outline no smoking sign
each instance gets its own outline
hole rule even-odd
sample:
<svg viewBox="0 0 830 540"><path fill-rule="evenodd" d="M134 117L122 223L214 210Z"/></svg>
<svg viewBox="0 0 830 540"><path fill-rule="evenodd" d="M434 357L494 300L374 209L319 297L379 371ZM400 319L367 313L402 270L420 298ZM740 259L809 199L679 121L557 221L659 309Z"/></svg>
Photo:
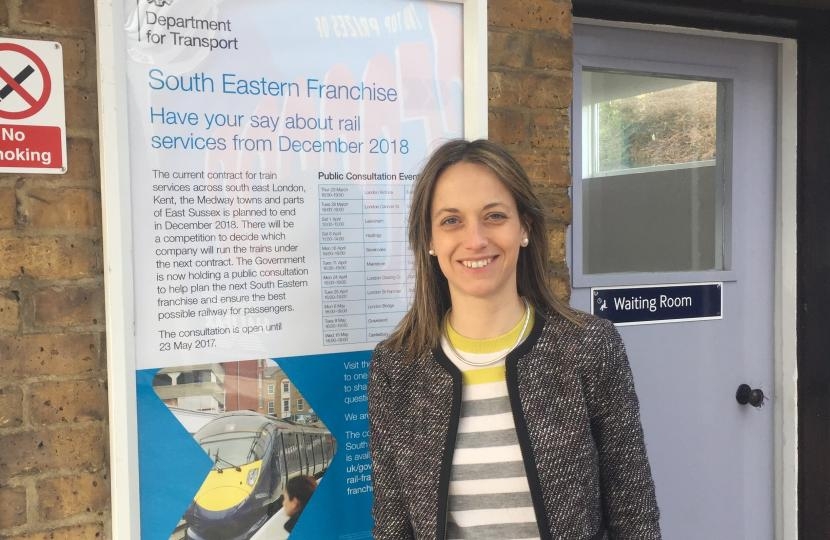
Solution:
<svg viewBox="0 0 830 540"><path fill-rule="evenodd" d="M57 174L66 172L66 148L62 50L59 43L54 42L0 38L0 173L19 172L53 173Z"/></svg>

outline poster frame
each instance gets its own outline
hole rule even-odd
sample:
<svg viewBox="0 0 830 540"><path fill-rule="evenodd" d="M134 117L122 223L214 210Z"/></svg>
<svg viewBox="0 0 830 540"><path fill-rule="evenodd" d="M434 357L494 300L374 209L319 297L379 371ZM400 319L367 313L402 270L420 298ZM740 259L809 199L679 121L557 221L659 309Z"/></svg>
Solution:
<svg viewBox="0 0 830 540"><path fill-rule="evenodd" d="M109 437L111 509L111 538L140 539L139 467L136 383L135 295L134 290L133 257L132 204L130 189L130 156L129 125L127 120L128 94L126 35L119 21L125 21L125 8L121 1L95 0L97 59L99 142L106 319L106 341L109 417ZM436 2L462 4L464 34L462 44L464 88L464 136L469 139L486 137L488 132L487 39L487 0L412 0L416 2Z"/></svg>

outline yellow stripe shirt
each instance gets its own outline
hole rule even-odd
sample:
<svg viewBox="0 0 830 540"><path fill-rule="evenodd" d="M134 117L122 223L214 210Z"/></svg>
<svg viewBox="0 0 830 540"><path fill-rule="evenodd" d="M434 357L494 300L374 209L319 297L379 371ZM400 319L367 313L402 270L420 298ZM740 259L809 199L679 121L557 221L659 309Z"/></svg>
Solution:
<svg viewBox="0 0 830 540"><path fill-rule="evenodd" d="M533 326L533 313L531 308L529 323L522 320L510 331L502 336L484 340L469 339L456 333L447 321L445 336L442 340L442 349L462 373L462 404L449 488L448 522L447 539L503 540L507 539L520 540L539 539L539 534L508 395L505 374L504 356L519 340L520 333L524 330L521 340L525 339ZM462 361L459 356L475 364L486 364L499 358L494 364L481 367L476 367Z"/></svg>

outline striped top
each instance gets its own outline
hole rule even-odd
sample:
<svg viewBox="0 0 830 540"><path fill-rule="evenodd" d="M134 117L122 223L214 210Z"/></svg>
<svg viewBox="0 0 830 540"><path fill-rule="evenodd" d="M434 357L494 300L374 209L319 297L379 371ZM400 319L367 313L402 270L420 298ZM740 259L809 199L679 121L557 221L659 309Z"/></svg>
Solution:
<svg viewBox="0 0 830 540"><path fill-rule="evenodd" d="M478 340L466 338L455 332L447 319L445 336L442 340L442 349L462 373L462 402L449 488L447 539L505 540L539 539L539 533L509 400L503 358L491 365L478 368L461 361L454 350L473 363L485 363L503 356L516 344L523 329L522 341L526 338L533 326L533 311L531 307L530 320L526 326L523 319L507 334L492 339Z"/></svg>

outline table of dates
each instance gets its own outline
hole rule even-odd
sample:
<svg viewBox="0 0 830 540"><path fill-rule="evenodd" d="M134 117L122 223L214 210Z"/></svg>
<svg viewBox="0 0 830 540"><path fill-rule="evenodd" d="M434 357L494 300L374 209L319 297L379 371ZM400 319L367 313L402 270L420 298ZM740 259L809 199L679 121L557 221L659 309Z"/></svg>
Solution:
<svg viewBox="0 0 830 540"><path fill-rule="evenodd" d="M322 306L323 344L330 345L376 342L385 338L396 325L408 308L414 289L414 274L412 256L406 240L406 224L410 184L372 185L319 185L320 249L322 293Z"/></svg>

